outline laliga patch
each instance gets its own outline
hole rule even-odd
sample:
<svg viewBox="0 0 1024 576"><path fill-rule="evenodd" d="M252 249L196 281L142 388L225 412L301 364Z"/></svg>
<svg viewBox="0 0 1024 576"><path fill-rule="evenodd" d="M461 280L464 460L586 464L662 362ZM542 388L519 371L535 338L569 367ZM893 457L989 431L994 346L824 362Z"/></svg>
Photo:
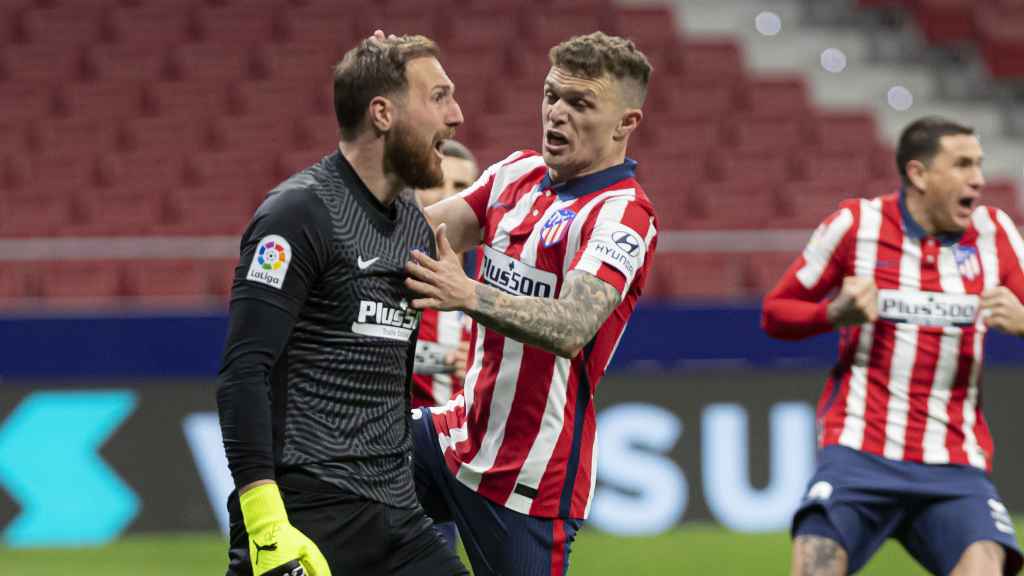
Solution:
<svg viewBox="0 0 1024 576"><path fill-rule="evenodd" d="M258 282L278 289L282 288L292 257L292 252L289 242L279 235L269 235L262 238L259 242L246 277L247 280Z"/></svg>
<svg viewBox="0 0 1024 576"><path fill-rule="evenodd" d="M643 263L646 255L646 244L643 238L628 226L617 224L602 226L596 229L587 247L587 253L622 272L631 278Z"/></svg>
<svg viewBox="0 0 1024 576"><path fill-rule="evenodd" d="M548 248L557 244L562 241L566 235L572 222L576 215L574 211L568 208L563 208L551 215L545 223L541 231L541 237L543 241L543 247Z"/></svg>

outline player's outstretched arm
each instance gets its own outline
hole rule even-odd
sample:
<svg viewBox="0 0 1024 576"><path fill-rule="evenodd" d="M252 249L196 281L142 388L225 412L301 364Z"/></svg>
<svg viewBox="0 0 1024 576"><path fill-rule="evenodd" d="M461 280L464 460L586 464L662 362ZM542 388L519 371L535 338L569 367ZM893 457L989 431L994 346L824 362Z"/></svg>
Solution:
<svg viewBox="0 0 1024 576"><path fill-rule="evenodd" d="M437 239L439 260L435 260L419 252L414 252L406 268L410 276L406 281L407 286L422 297L412 300L414 308L436 308L442 310L462 310L485 326L526 344L569 358L575 357L590 340L619 303L620 297L615 287L586 272L575 270L568 272L559 299L553 299L511 295L472 280L465 275L461 263L449 244L443 226L438 228Z"/></svg>
<svg viewBox="0 0 1024 576"><path fill-rule="evenodd" d="M456 253L461 253L480 244L481 240L481 227L476 214L467 201L459 196L452 196L425 208L424 213L432 227L436 228L443 224L446 228L446 235L451 246Z"/></svg>

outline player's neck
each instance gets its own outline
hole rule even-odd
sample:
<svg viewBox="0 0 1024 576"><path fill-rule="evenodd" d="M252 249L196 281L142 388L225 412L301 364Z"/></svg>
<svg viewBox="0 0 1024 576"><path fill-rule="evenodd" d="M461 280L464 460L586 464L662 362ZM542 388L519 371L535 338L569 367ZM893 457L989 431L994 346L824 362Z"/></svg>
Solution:
<svg viewBox="0 0 1024 576"><path fill-rule="evenodd" d="M339 146L340 152L349 163L372 195L384 206L390 206L405 188L404 184L393 175L385 172L383 164L383 144L378 142L363 142L357 139L353 142L340 141Z"/></svg>
<svg viewBox="0 0 1024 576"><path fill-rule="evenodd" d="M559 183L596 173L621 164L625 161L625 149L623 148L620 152L609 156L600 161L590 165L577 172L571 172L567 170L559 171L549 167L549 172L552 182Z"/></svg>
<svg viewBox="0 0 1024 576"><path fill-rule="evenodd" d="M918 224L927 235L932 236L936 235L940 232L929 216L926 209L924 196L922 192L913 188L908 186L904 191L904 200L907 210L914 222Z"/></svg>

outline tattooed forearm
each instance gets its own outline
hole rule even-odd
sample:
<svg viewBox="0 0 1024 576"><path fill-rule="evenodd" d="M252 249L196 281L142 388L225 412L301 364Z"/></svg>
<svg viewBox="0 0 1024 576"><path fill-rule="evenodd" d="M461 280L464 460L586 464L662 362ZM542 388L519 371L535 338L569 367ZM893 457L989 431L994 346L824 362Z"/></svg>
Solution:
<svg viewBox="0 0 1024 576"><path fill-rule="evenodd" d="M552 299L509 295L489 286L481 284L476 287L477 307L467 312L481 324L519 341L551 352L564 357L573 357L589 342L620 301L615 287L587 273L574 271L569 273L559 299Z"/></svg>
<svg viewBox="0 0 1024 576"><path fill-rule="evenodd" d="M796 549L797 561L794 567L799 570L794 572L801 576L841 576L846 574L847 562L846 553L838 543L830 539L817 536L799 536L796 541Z"/></svg>

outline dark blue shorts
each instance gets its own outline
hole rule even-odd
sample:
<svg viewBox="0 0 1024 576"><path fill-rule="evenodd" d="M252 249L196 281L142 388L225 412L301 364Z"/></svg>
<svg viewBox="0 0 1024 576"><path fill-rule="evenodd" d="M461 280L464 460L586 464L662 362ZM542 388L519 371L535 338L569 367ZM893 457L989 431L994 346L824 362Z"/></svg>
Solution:
<svg viewBox="0 0 1024 576"><path fill-rule="evenodd" d="M537 518L511 510L493 502L466 487L453 476L445 463L428 409L413 410L413 431L415 478L417 492L424 511L437 522L454 521L476 576L503 575L562 576L568 573L570 548L577 532L582 524L581 520Z"/></svg>
<svg viewBox="0 0 1024 576"><path fill-rule="evenodd" d="M1022 559L1010 517L993 485L984 471L969 466L951 465L932 465L891 460L841 446L829 446L820 451L817 471L810 481L802 504L793 518L792 536L811 535L827 537L841 544L849 556L848 570L851 574L862 568L888 537L896 538L912 556L932 573L947 574L955 567L965 549L973 542L988 540L1000 543L1006 550L1005 574L1017 574L1021 567Z"/></svg>

